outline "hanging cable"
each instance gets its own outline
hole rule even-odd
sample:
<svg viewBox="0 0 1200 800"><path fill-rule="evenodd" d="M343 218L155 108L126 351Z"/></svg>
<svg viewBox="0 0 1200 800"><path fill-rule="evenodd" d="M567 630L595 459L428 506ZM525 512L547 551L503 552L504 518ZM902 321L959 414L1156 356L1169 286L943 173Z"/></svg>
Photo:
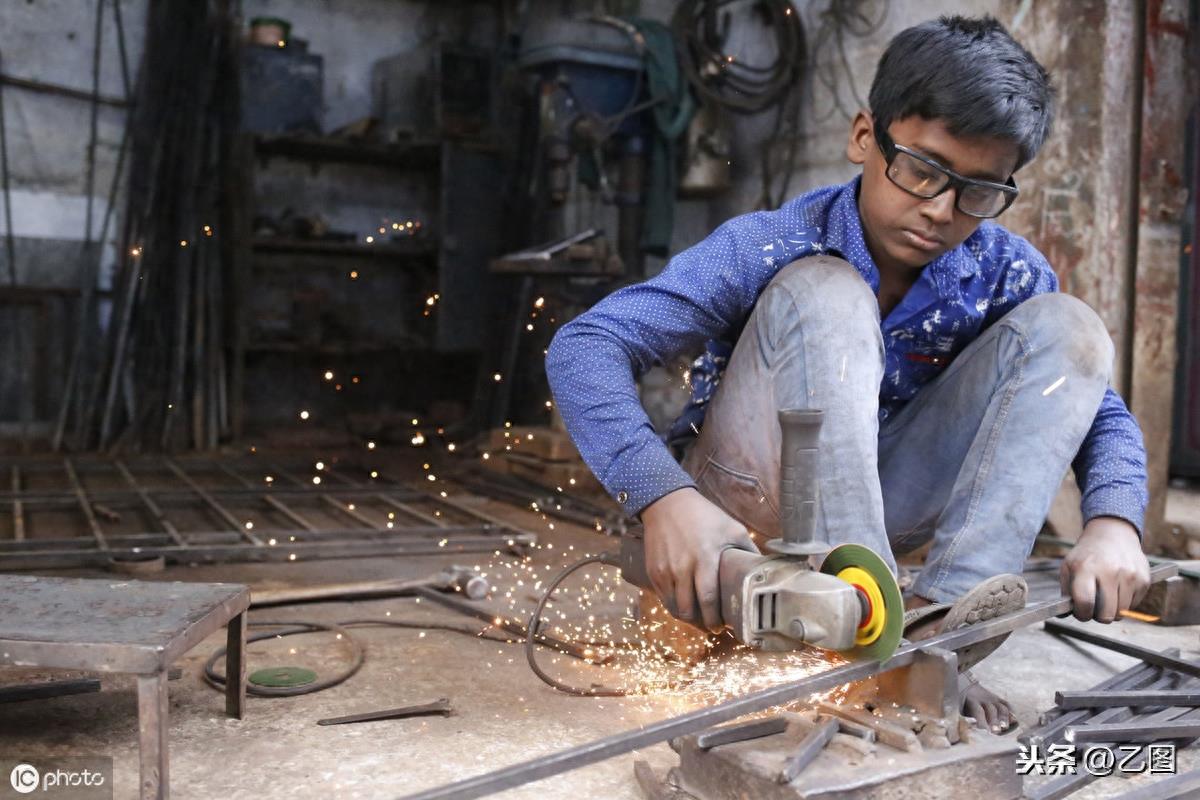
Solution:
<svg viewBox="0 0 1200 800"><path fill-rule="evenodd" d="M753 7L764 15L766 26L775 36L775 60L764 66L744 63L726 51L730 37L730 16L722 9L747 0L682 0L672 18L672 26L679 43L681 65L695 91L704 98L734 112L749 114L760 112L779 102L799 81L805 61L805 35L800 15L789 0L756 0Z"/></svg>

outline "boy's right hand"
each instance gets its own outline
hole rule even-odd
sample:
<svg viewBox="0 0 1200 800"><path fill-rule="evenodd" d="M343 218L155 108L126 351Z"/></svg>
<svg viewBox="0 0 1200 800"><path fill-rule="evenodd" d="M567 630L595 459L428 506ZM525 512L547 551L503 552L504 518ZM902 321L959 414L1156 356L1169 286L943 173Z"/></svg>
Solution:
<svg viewBox="0 0 1200 800"><path fill-rule="evenodd" d="M721 625L719 582L719 565L722 552L730 547L759 552L745 527L699 493L696 489L689 487L669 493L645 508L641 515L644 528L644 545L647 574L664 605L676 618L717 631Z"/></svg>

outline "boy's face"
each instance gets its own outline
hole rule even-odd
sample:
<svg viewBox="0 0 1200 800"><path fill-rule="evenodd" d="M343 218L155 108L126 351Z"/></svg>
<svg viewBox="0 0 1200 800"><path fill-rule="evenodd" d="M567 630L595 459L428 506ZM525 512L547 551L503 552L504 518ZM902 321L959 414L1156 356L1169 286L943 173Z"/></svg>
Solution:
<svg viewBox="0 0 1200 800"><path fill-rule="evenodd" d="M897 186L886 176L887 162L873 132L873 119L869 113L861 110L853 121L846 154L851 162L864 166L858 203L866 242L877 265L883 271L900 275L917 271L944 253L956 247L975 231L982 220L959 211L955 206L956 194L952 188L931 199L916 197ZM912 116L892 122L887 131L893 141L925 156L962 176L1003 183L1010 178L1018 159L1018 147L1010 141L988 137L967 137L951 134L941 120Z"/></svg>

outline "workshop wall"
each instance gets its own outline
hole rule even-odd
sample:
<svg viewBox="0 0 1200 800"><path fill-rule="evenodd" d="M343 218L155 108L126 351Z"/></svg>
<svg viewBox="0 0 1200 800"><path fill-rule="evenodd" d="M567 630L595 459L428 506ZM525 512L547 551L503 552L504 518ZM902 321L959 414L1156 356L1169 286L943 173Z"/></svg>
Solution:
<svg viewBox="0 0 1200 800"><path fill-rule="evenodd" d="M90 201L92 238L99 237L124 128L125 109L118 103L126 97L113 2L108 2L100 29L99 95L113 101L98 105L93 172L89 181L90 101L11 85L2 86L17 283L45 289L79 290L84 264L101 262L101 282L106 284L114 258L113 249L120 223L114 215L103 252L83 252ZM96 32L96 3L76 0L23 0L0 4L0 70L5 75L91 93ZM20 368L0 371L0 420L33 419L55 405L74 326L74 302L67 295L40 294L40 305L7 306L0 316L1 359ZM143 44L146 0L116 0L124 31L125 51L131 74L136 71ZM0 246L0 282L7 285L10 279L8 250ZM0 233L8 234L6 215L0 212Z"/></svg>

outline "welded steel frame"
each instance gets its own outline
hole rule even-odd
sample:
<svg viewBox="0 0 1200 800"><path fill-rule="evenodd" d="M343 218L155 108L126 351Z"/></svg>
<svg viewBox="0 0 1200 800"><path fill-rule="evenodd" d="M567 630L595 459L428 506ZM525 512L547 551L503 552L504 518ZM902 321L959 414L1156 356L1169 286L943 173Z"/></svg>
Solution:
<svg viewBox="0 0 1200 800"><path fill-rule="evenodd" d="M0 491L0 513L11 513L13 538L0 541L0 570L106 567L118 562L220 563L286 561L389 555L435 555L504 551L520 555L537 543L536 536L459 500L385 480L358 481L331 466L324 467L325 486L301 479L295 471L263 459L191 458L143 458L135 462L118 459L9 459L0 463L9 474L10 491ZM48 539L30 538L30 516L42 510L77 514L90 535ZM131 533L107 531L96 510L135 511L153 520L153 529ZM251 506L287 519L287 527L245 527L231 507ZM186 530L171 516L182 507L205 510L219 524L211 530ZM305 517L294 505L297 500L324 506L341 524L325 527ZM170 480L169 486L150 486L138 479L130 465ZM197 478L203 473L231 478L235 486L207 487ZM115 489L88 489L83 478L98 473ZM49 472L62 488L40 489L30 487ZM249 471L277 476L272 484L259 483L247 477ZM369 504L378 520L362 513ZM433 508L433 512L416 507L418 503Z"/></svg>

